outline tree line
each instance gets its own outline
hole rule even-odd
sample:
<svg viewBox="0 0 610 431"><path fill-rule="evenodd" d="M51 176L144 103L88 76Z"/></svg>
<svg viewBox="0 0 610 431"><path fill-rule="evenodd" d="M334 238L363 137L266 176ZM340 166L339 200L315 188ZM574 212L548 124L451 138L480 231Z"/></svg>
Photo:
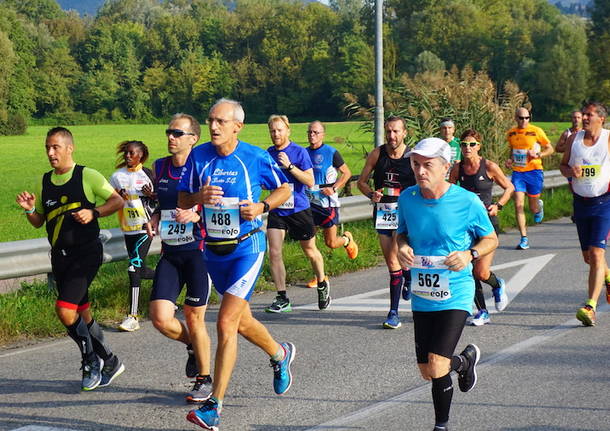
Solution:
<svg viewBox="0 0 610 431"><path fill-rule="evenodd" d="M201 117L216 98L227 95L243 102L250 121L258 121L275 111L296 118L344 119L347 93L365 104L374 90L374 2L370 0L331 0L329 5L288 0L107 0L95 17L81 17L74 12L64 12L54 0L0 0L0 133L15 132L15 124L32 118L64 123L123 121L152 122L182 110ZM385 83L389 88L420 72L467 68L487 73L499 89L511 80L527 93L537 118L554 119L566 114L590 95L607 102L610 98L609 61L604 49L610 36L610 1L594 0L590 21L577 16L563 15L545 0L386 0L384 30Z"/></svg>

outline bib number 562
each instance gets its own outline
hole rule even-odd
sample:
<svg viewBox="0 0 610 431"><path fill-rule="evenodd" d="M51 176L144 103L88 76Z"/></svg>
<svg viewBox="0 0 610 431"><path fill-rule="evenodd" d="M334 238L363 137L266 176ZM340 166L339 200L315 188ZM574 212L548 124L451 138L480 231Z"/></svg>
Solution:
<svg viewBox="0 0 610 431"><path fill-rule="evenodd" d="M432 274L426 273L428 274L419 273L418 276L418 282L419 286L424 287L432 287L439 288L440 286L439 280L440 280L439 274Z"/></svg>

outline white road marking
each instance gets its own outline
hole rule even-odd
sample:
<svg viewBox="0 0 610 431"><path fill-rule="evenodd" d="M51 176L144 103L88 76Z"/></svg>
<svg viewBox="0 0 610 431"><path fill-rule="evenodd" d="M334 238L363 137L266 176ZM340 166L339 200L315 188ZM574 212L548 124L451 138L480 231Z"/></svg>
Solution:
<svg viewBox="0 0 610 431"><path fill-rule="evenodd" d="M15 349L14 351L7 352L9 353L0 354L0 358L3 358L8 357L39 350L48 348L54 346L55 346L60 343L68 343L68 340L59 340L55 342L46 343L43 345L30 348L19 349ZM70 342L72 342L71 339Z"/></svg>
<svg viewBox="0 0 610 431"><path fill-rule="evenodd" d="M366 420L370 420L373 416L378 415L384 411L391 408L396 408L398 403L407 403L413 401L419 401L422 394L428 394L430 390L430 383L426 383L420 386L386 400L381 401L359 410L305 430L303 431L314 431L331 430L336 431L352 429L353 427L348 425ZM570 330L582 325L577 319L571 319L547 331L540 335L527 339L508 347L481 361L477 367L478 371L487 369L499 362L507 360L526 350L560 337ZM610 311L610 304L604 304L597 307L597 315ZM400 405L399 408L404 408L404 405Z"/></svg>
<svg viewBox="0 0 610 431"><path fill-rule="evenodd" d="M496 271L509 268L521 266L517 273L507 280L507 292L510 303L549 262L556 254L547 254L527 259L523 259L493 266L492 270ZM389 303L388 287L360 294L339 298L333 298L330 310L335 311L387 311ZM293 307L293 309L312 310L318 310L318 303L314 303L305 305ZM399 307L399 311L411 311L411 303L401 300ZM494 303L493 296L488 299L489 303ZM495 310L491 309L490 312L495 314Z"/></svg>
<svg viewBox="0 0 610 431"><path fill-rule="evenodd" d="M32 425L28 425L28 426L21 427L13 430L14 431L76 431L76 430L64 428L49 427L45 426Z"/></svg>

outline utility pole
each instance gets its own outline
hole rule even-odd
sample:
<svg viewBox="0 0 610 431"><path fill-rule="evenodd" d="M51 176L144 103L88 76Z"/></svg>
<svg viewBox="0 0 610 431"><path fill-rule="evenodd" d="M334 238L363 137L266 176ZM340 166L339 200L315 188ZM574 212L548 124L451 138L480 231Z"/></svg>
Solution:
<svg viewBox="0 0 610 431"><path fill-rule="evenodd" d="M384 117L383 94L383 0L376 0L375 5L375 105L375 146L378 147L384 144Z"/></svg>

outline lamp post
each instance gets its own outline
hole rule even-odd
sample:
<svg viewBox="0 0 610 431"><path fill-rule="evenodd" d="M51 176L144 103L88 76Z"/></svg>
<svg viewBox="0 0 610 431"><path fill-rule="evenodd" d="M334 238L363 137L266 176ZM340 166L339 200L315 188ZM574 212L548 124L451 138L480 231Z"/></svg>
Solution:
<svg viewBox="0 0 610 431"><path fill-rule="evenodd" d="M376 0L375 3L375 106L375 146L378 147L384 144L384 127L383 84L383 0Z"/></svg>

